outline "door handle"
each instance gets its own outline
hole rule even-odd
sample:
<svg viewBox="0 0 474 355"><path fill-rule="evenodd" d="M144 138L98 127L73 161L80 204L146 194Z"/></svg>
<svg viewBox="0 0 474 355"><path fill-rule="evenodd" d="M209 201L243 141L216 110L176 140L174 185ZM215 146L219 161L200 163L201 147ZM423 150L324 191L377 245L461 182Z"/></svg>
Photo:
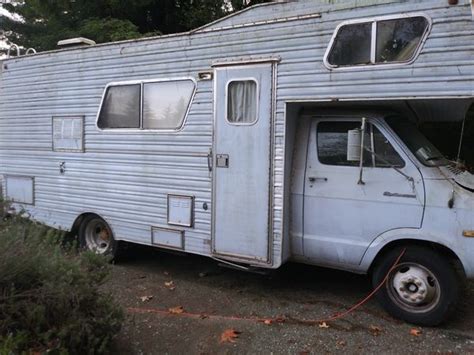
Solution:
<svg viewBox="0 0 474 355"><path fill-rule="evenodd" d="M313 183L316 182L327 182L328 180L328 178L322 177L317 177L312 176L308 177L308 180Z"/></svg>
<svg viewBox="0 0 474 355"><path fill-rule="evenodd" d="M208 155L207 154L207 159L208 169L210 173L212 170L212 164L213 158L212 153L212 149L210 149Z"/></svg>

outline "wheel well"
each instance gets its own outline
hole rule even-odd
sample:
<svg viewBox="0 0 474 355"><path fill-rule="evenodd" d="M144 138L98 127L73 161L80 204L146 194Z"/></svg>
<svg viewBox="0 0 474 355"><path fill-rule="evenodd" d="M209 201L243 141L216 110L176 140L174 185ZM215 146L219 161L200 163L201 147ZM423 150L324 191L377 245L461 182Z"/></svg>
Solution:
<svg viewBox="0 0 474 355"><path fill-rule="evenodd" d="M76 236L79 230L79 228L82 222L86 217L91 216L96 216L100 218L101 218L100 216L94 213L93 213L87 212L89 213L84 213L78 216L72 225L70 233L74 236Z"/></svg>
<svg viewBox="0 0 474 355"><path fill-rule="evenodd" d="M408 239L403 239L390 242L381 249L373 261L369 269L369 274L371 274L374 267L384 255L390 251L396 248L408 248L411 246L417 246L427 248L434 250L448 258L448 259L455 269L462 277L466 277L464 268L459 258L452 250L445 246L438 243L428 241Z"/></svg>

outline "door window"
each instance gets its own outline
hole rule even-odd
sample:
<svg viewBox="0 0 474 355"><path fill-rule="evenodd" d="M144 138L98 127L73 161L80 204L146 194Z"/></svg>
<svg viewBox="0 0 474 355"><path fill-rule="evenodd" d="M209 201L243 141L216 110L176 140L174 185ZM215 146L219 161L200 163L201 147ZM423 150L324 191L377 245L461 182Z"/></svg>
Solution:
<svg viewBox="0 0 474 355"><path fill-rule="evenodd" d="M257 82L253 80L241 80L237 81L232 81L228 84L227 91L227 122L234 124L254 124L257 120L258 99L257 86Z"/></svg>
<svg viewBox="0 0 474 355"><path fill-rule="evenodd" d="M361 121L339 121L333 122L328 121L317 124L317 148L319 161L323 164L327 165L346 166L359 166L359 162L355 161L347 161L348 130L360 128ZM368 124L364 139L364 145L367 149L364 153L364 167L402 167L405 165L403 160L382 133L373 124ZM371 150L376 154L370 154Z"/></svg>

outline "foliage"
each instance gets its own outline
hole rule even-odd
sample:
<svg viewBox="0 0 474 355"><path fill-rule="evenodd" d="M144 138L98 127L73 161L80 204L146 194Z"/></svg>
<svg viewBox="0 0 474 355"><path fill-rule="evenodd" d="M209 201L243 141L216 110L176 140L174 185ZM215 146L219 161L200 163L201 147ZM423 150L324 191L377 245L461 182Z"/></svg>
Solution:
<svg viewBox="0 0 474 355"><path fill-rule="evenodd" d="M157 34L166 34L186 31L206 24L232 12L254 4L266 2L270 0L126 0L83 0L79 1L61 0L25 0L23 4L17 5L3 5L11 12L20 15L24 21L20 22L0 16L4 29L12 30L15 34L10 40L20 44L25 47L33 47L39 51L54 49L59 40L73 37L84 36L92 39L99 43L135 38Z"/></svg>
<svg viewBox="0 0 474 355"><path fill-rule="evenodd" d="M63 233L23 219L18 216L0 223L0 353L42 352L52 350L56 353L102 353L107 351L113 337L120 329L123 318L123 313L110 296L99 292L99 288L108 274L109 263L103 257L90 253L77 254L71 245L65 246Z"/></svg>

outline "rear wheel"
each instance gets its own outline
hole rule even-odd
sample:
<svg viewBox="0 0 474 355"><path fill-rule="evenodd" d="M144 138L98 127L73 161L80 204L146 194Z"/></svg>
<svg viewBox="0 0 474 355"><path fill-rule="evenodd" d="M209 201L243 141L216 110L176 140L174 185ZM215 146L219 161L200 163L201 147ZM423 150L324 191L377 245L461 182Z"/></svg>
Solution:
<svg viewBox="0 0 474 355"><path fill-rule="evenodd" d="M388 273L387 281L377 294L378 299L384 308L393 316L411 323L428 326L438 325L449 317L455 309L460 293L461 279L447 258L434 250L417 246L407 247L403 256L396 267L392 268L395 261L402 252L402 248L397 248L384 255L375 266L372 279L373 286L377 287L384 279Z"/></svg>
<svg viewBox="0 0 474 355"><path fill-rule="evenodd" d="M86 216L81 224L79 230L79 241L82 248L92 251L98 254L115 257L117 250L117 243L113 236L112 231L106 222L101 218L94 215Z"/></svg>

